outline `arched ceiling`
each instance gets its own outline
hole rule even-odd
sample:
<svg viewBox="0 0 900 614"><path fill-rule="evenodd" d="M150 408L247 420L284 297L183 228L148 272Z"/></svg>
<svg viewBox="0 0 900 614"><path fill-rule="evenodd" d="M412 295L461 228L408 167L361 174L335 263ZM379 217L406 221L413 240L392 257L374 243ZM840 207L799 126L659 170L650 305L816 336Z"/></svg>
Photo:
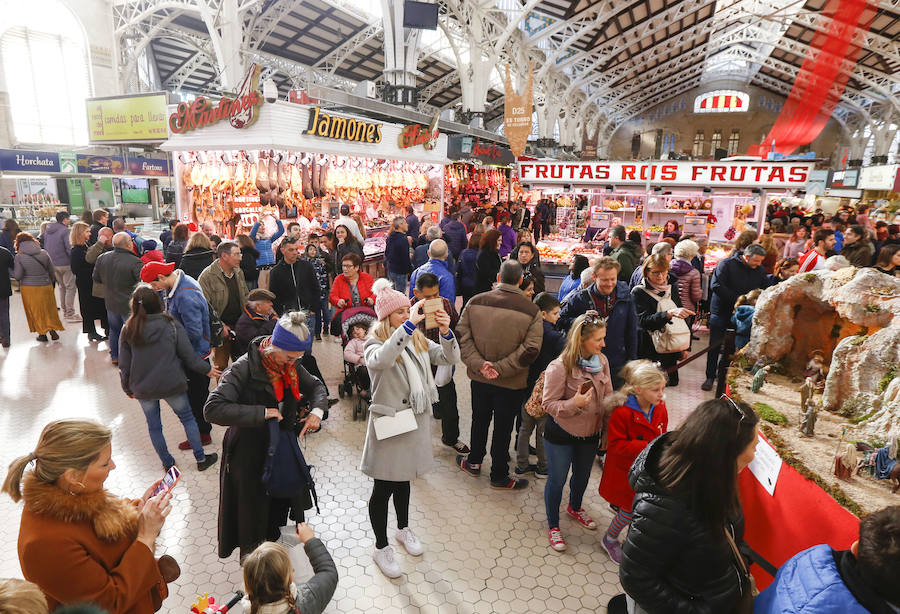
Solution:
<svg viewBox="0 0 900 614"><path fill-rule="evenodd" d="M469 14L516 23L518 31L505 42L503 58L536 59L536 93L542 104L554 100L560 108L577 104L582 118L603 117L609 131L645 109L702 85L722 80L750 83L782 96L788 93L815 34L823 29L819 17L827 0L475 0L440 0L444 33L465 32L465 25L456 22L460 5L471 5ZM383 30L377 15L380 3L345 0L237 0L241 59L260 61L282 91L315 83L348 89L361 80L381 82L384 67ZM121 0L114 4L123 70L136 65L143 49L157 84L169 90L218 91L223 67L216 59L216 40L229 38L222 16L223 5L235 0ZM900 0L869 0L879 6L869 32L858 39L862 49L836 113L842 122L853 114L868 118L897 112L900 77ZM418 81L422 111L459 106L462 94L454 54L431 52L420 55ZM488 89L485 121L489 123L502 115L502 89ZM134 74L126 75L130 89L138 87Z"/></svg>

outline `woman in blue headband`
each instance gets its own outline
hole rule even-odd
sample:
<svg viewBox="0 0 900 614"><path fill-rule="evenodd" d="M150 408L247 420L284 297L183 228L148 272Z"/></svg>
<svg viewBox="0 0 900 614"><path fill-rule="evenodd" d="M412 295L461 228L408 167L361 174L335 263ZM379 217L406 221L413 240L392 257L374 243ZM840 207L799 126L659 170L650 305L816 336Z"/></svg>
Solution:
<svg viewBox="0 0 900 614"><path fill-rule="evenodd" d="M263 541L275 541L281 536L280 527L287 525L288 513L294 522L304 522L304 511L313 507L309 489L291 498L276 498L268 495L262 478L269 440L266 421L275 417L282 429L293 430L299 437L318 429L327 406L327 394L324 384L302 367L301 358L311 349L313 338L306 324L307 313L300 311L285 314L278 321L271 336L259 337L251 341L248 352L233 363L210 396L204 409L205 416L211 423L228 426L223 443L223 470L221 474L218 527L219 557L226 558L239 546L241 560Z"/></svg>

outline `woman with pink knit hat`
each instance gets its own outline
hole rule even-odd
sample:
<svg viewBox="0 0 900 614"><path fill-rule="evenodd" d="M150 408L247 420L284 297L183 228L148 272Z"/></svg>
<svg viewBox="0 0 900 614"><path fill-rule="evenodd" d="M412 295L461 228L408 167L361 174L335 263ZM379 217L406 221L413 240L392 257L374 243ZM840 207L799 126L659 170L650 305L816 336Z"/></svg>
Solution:
<svg viewBox="0 0 900 614"><path fill-rule="evenodd" d="M365 346L365 362L372 380L370 412L360 470L374 480L374 487L369 502L369 514L376 540L376 548L373 558L381 571L391 579L401 576L402 572L387 538L388 501L393 497L397 520L396 540L413 556L422 555L423 547L408 525L410 482L430 470L433 460L430 414L433 403L437 402L438 396L431 369L431 365L453 365L460 360L459 345L450 328L450 317L442 308L434 315L439 331L440 344L429 341L416 325L425 318L423 300L410 307L408 297L393 289L389 279L377 279L372 287L378 321L371 330Z"/></svg>

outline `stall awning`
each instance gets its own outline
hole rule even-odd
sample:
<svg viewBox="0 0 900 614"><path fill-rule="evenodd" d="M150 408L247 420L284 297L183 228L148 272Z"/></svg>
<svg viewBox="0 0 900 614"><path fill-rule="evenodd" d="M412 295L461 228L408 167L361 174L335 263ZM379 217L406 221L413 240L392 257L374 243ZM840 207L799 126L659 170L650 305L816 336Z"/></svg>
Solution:
<svg viewBox="0 0 900 614"><path fill-rule="evenodd" d="M447 135L440 135L435 147L429 150L420 145L407 148L399 147L400 134L404 126L341 113L334 113L325 108L280 101L273 103L264 103L258 110L258 118L251 126L241 129L234 128L226 121L172 135L159 148L168 151L246 150L285 150L312 153L341 155L447 165ZM348 135L348 124L351 120L353 135L359 135L359 123L379 125L380 139L376 143L337 137ZM308 133L317 117L320 128L326 120L336 125L328 134L335 134L335 138ZM173 114L178 106L170 105L169 112Z"/></svg>

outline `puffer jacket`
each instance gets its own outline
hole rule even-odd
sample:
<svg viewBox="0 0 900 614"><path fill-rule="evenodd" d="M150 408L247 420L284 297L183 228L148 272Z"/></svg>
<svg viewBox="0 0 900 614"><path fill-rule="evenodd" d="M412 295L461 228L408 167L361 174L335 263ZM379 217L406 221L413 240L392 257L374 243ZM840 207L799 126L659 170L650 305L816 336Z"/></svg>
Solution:
<svg viewBox="0 0 900 614"><path fill-rule="evenodd" d="M622 588L649 614L727 614L733 611L741 596L741 578L728 540L713 535L692 509L688 499L671 492L657 482L658 465L663 451L671 442L671 432L655 439L638 457L629 473L629 482L635 493L632 524L623 547L624 554L619 571ZM736 543L743 543L743 516L731 523Z"/></svg>
<svg viewBox="0 0 900 614"><path fill-rule="evenodd" d="M736 328L736 349L741 349L749 342L752 329L752 322L755 311L755 307L751 305L742 305L737 307L735 312L732 316L731 321Z"/></svg>
<svg viewBox="0 0 900 614"><path fill-rule="evenodd" d="M671 273L677 277L682 306L687 309L696 313L699 302L702 297L701 275L699 271L693 267L692 263L686 260L675 258L671 264Z"/></svg>
<svg viewBox="0 0 900 614"><path fill-rule="evenodd" d="M55 273L50 256L35 241L21 241L17 255L15 255L13 277L18 280L20 285L27 286L47 286L55 283Z"/></svg>
<svg viewBox="0 0 900 614"><path fill-rule="evenodd" d="M205 269L212 264L215 259L213 250L200 247L195 247L185 252L181 257L177 268L183 270L186 274L195 279L198 279Z"/></svg>
<svg viewBox="0 0 900 614"><path fill-rule="evenodd" d="M862 268L870 266L873 260L875 253L874 245L868 239L864 238L859 240L855 243L844 245L840 253L843 256L849 261L851 265L858 268Z"/></svg>
<svg viewBox="0 0 900 614"><path fill-rule="evenodd" d="M611 251L610 256L618 261L621 267L618 276L619 281L630 282L633 273L640 263L642 252L641 246L627 239L618 247Z"/></svg>
<svg viewBox="0 0 900 614"><path fill-rule="evenodd" d="M794 556L779 569L773 583L756 598L754 605L754 614L868 614L891 614L890 606L859 579L855 559L849 551L834 551L829 545L817 545Z"/></svg>
<svg viewBox="0 0 900 614"><path fill-rule="evenodd" d="M64 224L57 222L53 222L47 226L44 236L44 246L52 261L54 266L70 266L70 256L71 252L70 235L70 228Z"/></svg>
<svg viewBox="0 0 900 614"><path fill-rule="evenodd" d="M187 391L187 379L184 371L188 369L205 374L210 370L209 363L196 354L182 325L165 314L148 314L141 333L144 342L139 345L132 345L126 341L124 335L120 339L119 366L122 389L128 394L140 400L152 400L169 398Z"/></svg>

